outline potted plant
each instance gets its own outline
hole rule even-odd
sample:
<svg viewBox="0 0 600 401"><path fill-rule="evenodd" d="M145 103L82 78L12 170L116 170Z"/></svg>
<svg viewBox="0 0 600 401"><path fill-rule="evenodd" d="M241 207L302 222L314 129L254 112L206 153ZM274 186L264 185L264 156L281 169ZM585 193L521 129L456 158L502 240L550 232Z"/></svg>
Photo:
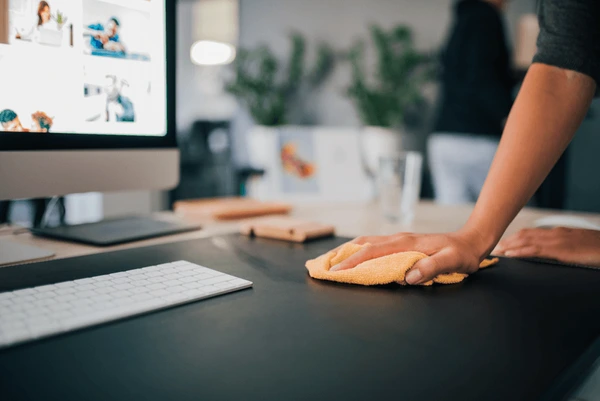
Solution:
<svg viewBox="0 0 600 401"><path fill-rule="evenodd" d="M61 30L68 20L68 18L64 13L59 10L57 10L56 14L51 17L55 20L55 21L59 30Z"/></svg>
<svg viewBox="0 0 600 401"><path fill-rule="evenodd" d="M226 90L237 98L241 105L246 108L256 124L250 131L247 137L249 160L253 167L264 169L266 173L261 179L262 188L257 189L256 183L249 186L249 191L252 196L263 197L277 196L283 192L290 193L315 190L315 172L311 152L314 131L311 127L290 125L290 109L294 106L302 108L305 95L321 85L332 71L335 61L334 53L325 43L320 43L317 48L316 63L310 68L306 68L306 40L299 34L292 34L290 38L291 48L287 63L281 63L266 45L253 49L240 49L234 63L235 78L226 85Z"/></svg>
<svg viewBox="0 0 600 401"><path fill-rule="evenodd" d="M408 136L405 129L407 119L414 114L424 102L422 91L423 85L432 79L431 57L416 50L413 41L411 30L407 26L399 25L389 30L385 30L375 25L370 28L371 38L377 55L374 73L367 77L364 65L365 51L363 42L357 42L346 56L352 68L352 81L347 91L348 96L352 99L364 126L362 130L362 144L364 163L368 173L373 176L377 167L379 157L404 149L409 150L411 146L405 143Z"/></svg>

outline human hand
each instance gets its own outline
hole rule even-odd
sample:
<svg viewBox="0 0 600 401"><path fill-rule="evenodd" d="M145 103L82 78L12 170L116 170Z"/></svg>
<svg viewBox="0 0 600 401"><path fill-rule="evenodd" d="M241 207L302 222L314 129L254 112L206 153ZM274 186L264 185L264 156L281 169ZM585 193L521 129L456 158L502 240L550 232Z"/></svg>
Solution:
<svg viewBox="0 0 600 401"><path fill-rule="evenodd" d="M558 227L551 229L525 229L501 241L494 251L494 255L521 258L536 258L556 260L565 263L575 264L587 266L600 267L600 231Z"/></svg>
<svg viewBox="0 0 600 401"><path fill-rule="evenodd" d="M480 262L487 256L488 247L484 244L480 236L476 232L460 231L455 233L443 234L419 234L403 233L387 236L360 237L350 242L361 245L370 244L339 264L329 270L336 271L350 269L365 261L395 253L407 251L417 251L431 256L417 262L406 275L406 280L408 284L414 285L429 281L440 274L457 272L470 274L478 271Z"/></svg>

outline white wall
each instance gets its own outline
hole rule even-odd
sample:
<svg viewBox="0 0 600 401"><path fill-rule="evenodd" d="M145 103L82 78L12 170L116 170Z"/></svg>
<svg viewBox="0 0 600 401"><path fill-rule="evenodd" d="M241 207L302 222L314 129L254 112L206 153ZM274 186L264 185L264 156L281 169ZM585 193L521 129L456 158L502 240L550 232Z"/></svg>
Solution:
<svg viewBox="0 0 600 401"><path fill-rule="evenodd" d="M208 120L230 120L237 110L237 105L234 99L224 92L224 79L227 69L219 66L201 67L192 63L190 57L190 49L195 41L201 39L197 36L201 30L195 28L199 17L195 1L178 1L177 24L177 123L180 131L187 131L195 120L201 119Z"/></svg>

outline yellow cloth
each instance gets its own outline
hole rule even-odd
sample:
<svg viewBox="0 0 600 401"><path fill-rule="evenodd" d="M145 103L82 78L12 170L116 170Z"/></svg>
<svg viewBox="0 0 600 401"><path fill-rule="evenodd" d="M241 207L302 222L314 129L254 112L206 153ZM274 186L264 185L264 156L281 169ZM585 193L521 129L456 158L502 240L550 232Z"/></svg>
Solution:
<svg viewBox="0 0 600 401"><path fill-rule="evenodd" d="M348 243L336 251L331 251L317 258L306 262L306 267L311 277L316 279L333 281L352 284L365 285L382 285L397 282L405 285L405 275L414 265L418 261L428 256L419 252L401 252L369 260L359 264L355 268L341 271L330 271L330 268L340 263L360 250L364 245ZM459 283L469 275L460 273L440 274L432 280L422 284L428 286L434 283L447 284ZM479 268L484 268L497 263L498 259L484 259Z"/></svg>

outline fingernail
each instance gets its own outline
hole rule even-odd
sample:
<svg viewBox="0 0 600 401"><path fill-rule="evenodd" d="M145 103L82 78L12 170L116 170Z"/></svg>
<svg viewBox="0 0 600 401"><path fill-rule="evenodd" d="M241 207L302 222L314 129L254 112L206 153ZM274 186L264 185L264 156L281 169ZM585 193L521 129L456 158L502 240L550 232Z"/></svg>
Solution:
<svg viewBox="0 0 600 401"><path fill-rule="evenodd" d="M330 271L336 271L340 268L340 264L338 264L330 268Z"/></svg>
<svg viewBox="0 0 600 401"><path fill-rule="evenodd" d="M504 254L504 256L511 257L516 255L517 254L513 251L506 251Z"/></svg>
<svg viewBox="0 0 600 401"><path fill-rule="evenodd" d="M405 281L409 284L417 284L421 281L423 277L420 271L418 270L410 270L407 274L405 278Z"/></svg>

